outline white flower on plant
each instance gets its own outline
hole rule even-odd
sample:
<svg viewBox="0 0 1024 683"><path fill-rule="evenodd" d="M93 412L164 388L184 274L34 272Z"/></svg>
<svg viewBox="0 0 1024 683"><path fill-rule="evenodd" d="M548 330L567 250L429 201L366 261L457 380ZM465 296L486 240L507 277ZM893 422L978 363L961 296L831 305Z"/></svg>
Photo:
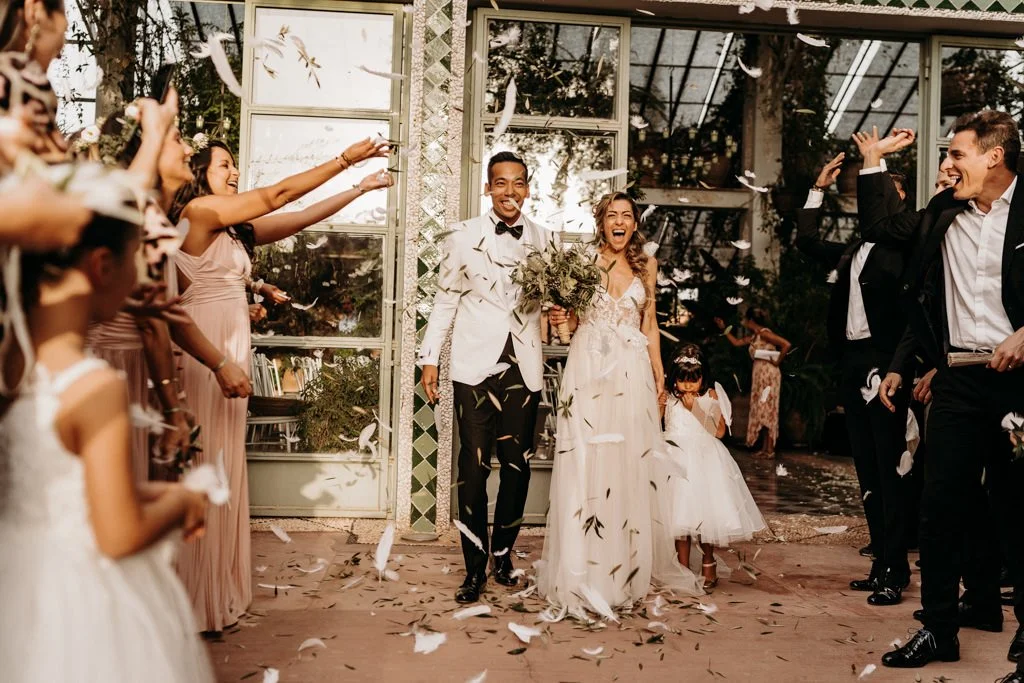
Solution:
<svg viewBox="0 0 1024 683"><path fill-rule="evenodd" d="M124 115L126 119L133 120L138 120L140 115L140 111L138 106L134 104L129 104L125 109Z"/></svg>
<svg viewBox="0 0 1024 683"><path fill-rule="evenodd" d="M85 144L94 144L98 142L101 134L99 127L94 124L87 127L82 131L80 138Z"/></svg>

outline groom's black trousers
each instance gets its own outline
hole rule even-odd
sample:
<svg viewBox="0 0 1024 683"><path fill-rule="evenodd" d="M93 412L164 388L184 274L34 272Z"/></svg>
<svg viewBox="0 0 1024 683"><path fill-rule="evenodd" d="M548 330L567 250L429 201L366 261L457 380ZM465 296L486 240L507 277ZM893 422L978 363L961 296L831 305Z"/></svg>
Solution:
<svg viewBox="0 0 1024 683"><path fill-rule="evenodd" d="M998 373L982 365L957 368L940 368L932 383L933 398L927 433L929 452L925 464L920 526L921 592L924 626L941 638L951 638L957 631L959 582L962 575L971 595L971 603L985 610L999 610L1000 549L1004 554L1016 592L1014 610L1019 623L1024 615L1024 457L1014 460L1008 434L1001 429L1000 422L1008 412L1024 413L1024 370Z"/></svg>
<svg viewBox="0 0 1024 683"><path fill-rule="evenodd" d="M522 521L530 477L529 463L526 456L532 453L534 433L540 392L531 392L526 386L514 356L514 348L510 334L499 362L510 364L509 370L487 378L476 386L454 382L454 400L460 440L457 494L459 518L483 543L483 552L462 534L462 545L468 575L486 574L488 553L511 552ZM494 516L493 533L489 540L487 532L488 514L487 479L491 466L491 454L496 445L500 480Z"/></svg>

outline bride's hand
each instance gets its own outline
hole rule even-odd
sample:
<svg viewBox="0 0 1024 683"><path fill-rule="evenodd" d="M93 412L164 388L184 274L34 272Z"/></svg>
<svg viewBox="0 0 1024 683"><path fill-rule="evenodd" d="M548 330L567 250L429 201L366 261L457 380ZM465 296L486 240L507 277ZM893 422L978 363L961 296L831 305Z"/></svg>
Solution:
<svg viewBox="0 0 1024 683"><path fill-rule="evenodd" d="M665 391L665 374L663 368L658 366L652 366L656 390L659 392L659 395Z"/></svg>
<svg viewBox="0 0 1024 683"><path fill-rule="evenodd" d="M569 315L566 309L554 304L548 311L548 319L551 325L557 326L563 323L567 323L569 320Z"/></svg>

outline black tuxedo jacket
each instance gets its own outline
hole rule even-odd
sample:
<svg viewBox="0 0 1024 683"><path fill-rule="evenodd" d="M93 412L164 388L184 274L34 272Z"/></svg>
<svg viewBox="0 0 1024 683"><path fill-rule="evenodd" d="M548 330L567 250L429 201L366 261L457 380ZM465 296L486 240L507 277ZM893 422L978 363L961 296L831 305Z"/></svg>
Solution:
<svg viewBox="0 0 1024 683"><path fill-rule="evenodd" d="M916 346L934 366L946 364L945 356L949 349L941 246L946 232L958 214L968 207L967 201L955 200L953 188L934 196L924 211L892 213L886 201L886 185L893 184L887 172L858 176L858 210L863 239L904 250L906 265L899 288L907 312L908 330L890 369L905 373L904 362ZM1024 327L1024 176L1019 175L1011 201L1003 251L1002 270L1002 303L1014 330Z"/></svg>
<svg viewBox="0 0 1024 683"><path fill-rule="evenodd" d="M874 346L880 351L890 354L894 353L904 333L907 322L906 314L899 300L900 278L904 269L904 249L884 244L876 244L870 252L859 277L864 306ZM853 256L866 240L860 237L847 244L824 240L819 235L820 209L798 209L797 214L797 248L836 271L837 279L831 293L827 322L827 330L831 347L837 355L841 355L845 344L850 292L850 272ZM899 213L902 204L890 179L891 191L885 195L887 215Z"/></svg>

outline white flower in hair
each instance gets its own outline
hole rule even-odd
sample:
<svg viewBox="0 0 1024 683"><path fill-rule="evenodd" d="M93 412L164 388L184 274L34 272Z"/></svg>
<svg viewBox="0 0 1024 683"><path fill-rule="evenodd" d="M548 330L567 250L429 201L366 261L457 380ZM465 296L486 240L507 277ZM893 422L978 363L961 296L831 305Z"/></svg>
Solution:
<svg viewBox="0 0 1024 683"><path fill-rule="evenodd" d="M130 104L125 107L124 115L126 119L131 120L138 120L140 115L140 111L138 106L134 104Z"/></svg>
<svg viewBox="0 0 1024 683"><path fill-rule="evenodd" d="M101 133L99 127L94 124L87 127L82 131L80 138L83 143L90 144L94 144L99 141Z"/></svg>
<svg viewBox="0 0 1024 683"><path fill-rule="evenodd" d="M209 144L209 138L204 133L200 132L191 137L192 148L196 151L199 151L206 148Z"/></svg>

